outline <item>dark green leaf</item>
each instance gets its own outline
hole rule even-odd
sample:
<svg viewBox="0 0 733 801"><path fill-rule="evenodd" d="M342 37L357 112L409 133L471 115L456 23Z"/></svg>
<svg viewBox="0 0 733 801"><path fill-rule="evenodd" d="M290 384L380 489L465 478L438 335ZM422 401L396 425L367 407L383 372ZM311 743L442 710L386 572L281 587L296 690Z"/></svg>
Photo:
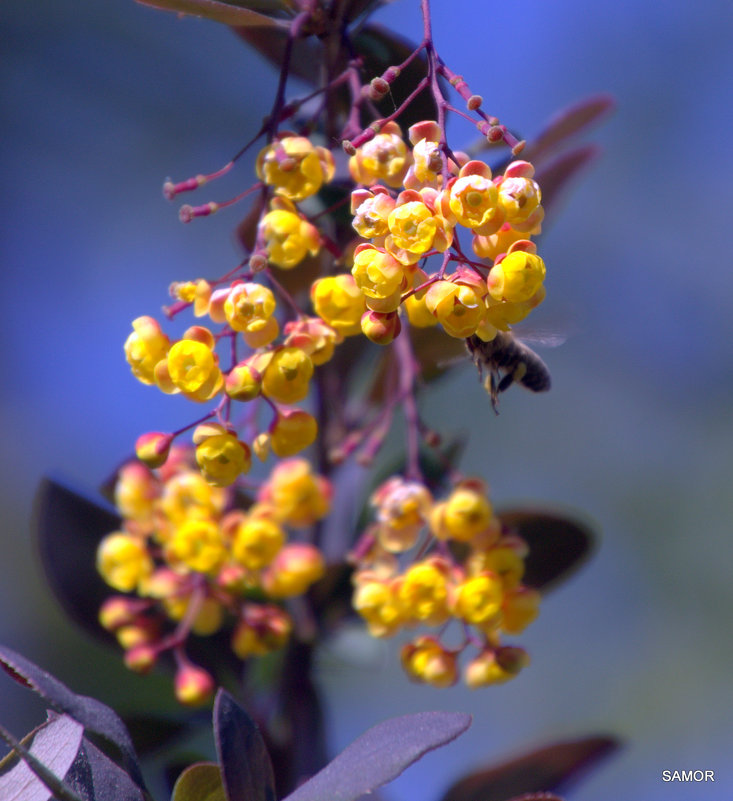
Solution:
<svg viewBox="0 0 733 801"><path fill-rule="evenodd" d="M468 775L448 789L440 801L505 801L518 795L525 801L522 793L529 794L526 801L545 799L541 792L556 789L617 749L617 741L608 737L590 737L581 740L556 743L486 769ZM555 796L550 795L546 801L554 801Z"/></svg>
<svg viewBox="0 0 733 801"><path fill-rule="evenodd" d="M13 679L31 689L43 698L57 711L68 714L84 727L89 738L97 743L102 750L124 769L141 789L145 787L131 739L123 723L114 711L96 699L76 694L51 675L17 653L6 647L0 645L0 665Z"/></svg>
<svg viewBox="0 0 733 801"><path fill-rule="evenodd" d="M223 785L219 765L212 763L200 763L188 767L179 777L174 786L171 801L227 801Z"/></svg>
<svg viewBox="0 0 733 801"><path fill-rule="evenodd" d="M160 9L209 19L214 21L233 26L262 28L273 27L288 27L288 23L235 4L218 0L137 0L138 3Z"/></svg>
<svg viewBox="0 0 733 801"><path fill-rule="evenodd" d="M425 712L390 719L373 727L351 744L322 770L295 790L285 801L352 801L399 776L404 770L427 752L450 742L466 730L472 721L470 715L444 712Z"/></svg>
<svg viewBox="0 0 733 801"><path fill-rule="evenodd" d="M53 795L70 800L79 798L73 791L64 787L63 780L76 758L82 741L83 726L67 715L55 716L35 731L28 749L6 734L2 735L16 751L20 753L22 758L0 776L0 798L4 801L49 801Z"/></svg>
<svg viewBox="0 0 733 801"><path fill-rule="evenodd" d="M524 584L546 592L565 580L588 559L594 548L595 539L592 526L586 522L579 520L575 513L571 516L556 510L529 506L500 511L498 515L503 525L518 534L529 545L529 553L525 561Z"/></svg>
<svg viewBox="0 0 733 801"><path fill-rule="evenodd" d="M94 637L113 643L113 638L102 629L97 620L98 609L110 591L95 568L97 546L104 536L120 527L121 519L112 507L96 502L53 479L44 478L35 497L33 527L36 545L50 588L69 617Z"/></svg>
<svg viewBox="0 0 733 801"><path fill-rule="evenodd" d="M215 741L221 769L224 787L228 801L275 801L274 779L271 762L264 742L256 725L245 711L228 692L220 688L215 698L213 714Z"/></svg>

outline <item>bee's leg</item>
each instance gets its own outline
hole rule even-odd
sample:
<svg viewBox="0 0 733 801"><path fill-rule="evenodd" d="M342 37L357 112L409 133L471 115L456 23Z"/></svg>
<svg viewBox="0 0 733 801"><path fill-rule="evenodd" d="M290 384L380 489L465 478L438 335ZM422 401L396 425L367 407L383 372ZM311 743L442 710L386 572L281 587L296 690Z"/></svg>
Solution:
<svg viewBox="0 0 733 801"><path fill-rule="evenodd" d="M484 383L485 388L490 397L491 403L494 413L498 415L499 412L498 407L498 401L497 374L494 370L490 370L489 374Z"/></svg>
<svg viewBox="0 0 733 801"><path fill-rule="evenodd" d="M527 371L526 363L522 361L518 363L516 367L512 372L505 374L499 383L498 388L498 392L503 392L507 390L512 383L521 383Z"/></svg>

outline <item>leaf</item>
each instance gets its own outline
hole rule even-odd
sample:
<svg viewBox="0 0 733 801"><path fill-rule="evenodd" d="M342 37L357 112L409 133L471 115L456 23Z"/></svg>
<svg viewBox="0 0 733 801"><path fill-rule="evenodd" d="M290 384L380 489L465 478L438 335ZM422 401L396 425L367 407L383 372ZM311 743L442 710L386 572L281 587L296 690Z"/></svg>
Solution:
<svg viewBox="0 0 733 801"><path fill-rule="evenodd" d="M539 168L536 174L536 178L542 189L542 204L546 211L551 208L555 208L564 191L566 191L570 182L574 179L599 156L601 149L593 145L586 145L572 149Z"/></svg>
<svg viewBox="0 0 733 801"><path fill-rule="evenodd" d="M63 780L77 756L82 741L83 726L67 715L55 716L36 730L28 750L31 757L35 758L32 765L22 759L9 770L0 776L0 797L5 801L49 801L54 794L58 796L62 795ZM66 798L74 798L74 794L68 794ZM15 748L20 744L12 743Z"/></svg>
<svg viewBox="0 0 733 801"><path fill-rule="evenodd" d="M506 801L519 795L522 801L544 801L545 797L541 791L553 790L607 756L617 748L617 740L601 736L572 741L560 742L531 752L489 768L468 775L451 786L440 801ZM546 801L554 801L555 796L549 795ZM531 794L525 799L524 794Z"/></svg>
<svg viewBox="0 0 733 801"><path fill-rule="evenodd" d="M216 695L213 712L215 741L221 769L223 782L228 801L274 801L275 797L273 770L265 744L256 725L245 711L228 692L220 688Z"/></svg>
<svg viewBox="0 0 733 801"><path fill-rule="evenodd" d="M122 721L113 710L94 698L75 694L61 682L25 658L6 647L0 645L0 665L13 679L31 689L43 698L57 711L68 714L84 727L90 740L96 741L100 748L127 772L140 789L145 789L137 758L129 735Z"/></svg>
<svg viewBox="0 0 733 801"><path fill-rule="evenodd" d="M288 35L288 30L281 28L251 28L238 26L233 29L237 35L258 52L279 70L283 62ZM312 37L295 40L292 45L292 54L290 64L290 74L314 86L318 84L322 74L323 49L321 43Z"/></svg>
<svg viewBox="0 0 733 801"><path fill-rule="evenodd" d="M66 777L66 783L71 787L86 801L145 801L149 798L124 770L107 756L85 736L75 762Z"/></svg>
<svg viewBox="0 0 733 801"><path fill-rule="evenodd" d="M352 743L322 770L295 790L284 801L352 801L399 776L406 768L429 751L453 740L469 727L472 718L468 714L440 712L424 712L390 719L374 726Z"/></svg>
<svg viewBox="0 0 733 801"><path fill-rule="evenodd" d="M69 617L94 637L113 643L113 637L103 630L97 620L98 609L109 593L109 589L95 569L97 547L102 537L120 527L121 519L111 507L93 501L54 479L44 478L37 492L34 503L34 517L32 526L38 551L50 588Z"/></svg>
<svg viewBox="0 0 733 801"><path fill-rule="evenodd" d="M592 95L563 110L551 118L544 130L533 140L529 142L522 153L521 157L536 164L556 151L558 147L577 134L609 115L615 109L615 101L610 95Z"/></svg>
<svg viewBox="0 0 733 801"><path fill-rule="evenodd" d="M226 796L223 785L219 765L212 763L198 763L189 767L181 773L174 786L171 801L226 801Z"/></svg>
<svg viewBox="0 0 733 801"><path fill-rule="evenodd" d="M137 0L138 3L156 8L208 19L225 24L233 26L261 28L276 27L288 28L289 23L238 5L218 0Z"/></svg>
<svg viewBox="0 0 733 801"><path fill-rule="evenodd" d="M504 526L516 532L529 545L529 553L525 561L525 572L523 581L526 585L546 592L565 580L587 560L594 549L595 538L591 525L578 519L574 514L570 516L562 512L549 509L528 506L500 511L498 516Z"/></svg>

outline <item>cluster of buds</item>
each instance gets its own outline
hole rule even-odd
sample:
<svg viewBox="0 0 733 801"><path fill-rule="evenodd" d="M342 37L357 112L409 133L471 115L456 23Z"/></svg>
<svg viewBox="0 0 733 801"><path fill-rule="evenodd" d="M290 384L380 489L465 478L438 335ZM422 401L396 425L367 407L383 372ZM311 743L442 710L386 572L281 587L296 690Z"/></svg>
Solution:
<svg viewBox="0 0 733 801"><path fill-rule="evenodd" d="M355 565L353 604L374 637L390 637L406 628L421 626L443 629L452 620L461 624L462 634L455 648L447 646L437 634L421 634L402 647L402 664L410 679L440 687L453 685L459 678L459 656L469 648L479 653L466 664L462 675L468 686L475 687L507 681L515 676L529 661L524 649L501 644L501 634L519 634L538 614L540 594L522 584L527 546L515 533L505 530L492 508L485 485L477 479L466 479L455 485L447 498L436 502L424 484L394 476L377 489L370 500L376 511L376 521L368 528L351 556Z"/></svg>
<svg viewBox="0 0 733 801"><path fill-rule="evenodd" d="M409 128L410 151L402 138L399 126L391 122L351 155L349 165L353 179L361 186L350 194L354 228L364 241L355 248L351 275L367 309L360 316L361 329L371 340L384 345L400 333L399 309L403 304L410 323L418 328L441 324L446 333L459 339L475 335L486 341L523 319L544 299L545 266L530 238L540 232L543 215L540 187L533 179L534 167L527 161L513 161L496 178L487 164L456 152L450 160L442 147L443 133L436 121L424 121ZM470 231L475 260L464 257L456 239L458 225ZM417 264L435 252L446 254L441 269L430 276ZM447 273L448 255L459 263L453 273ZM360 304L354 292L353 318ZM337 277L346 286L348 274ZM456 253L450 256L451 245Z"/></svg>
<svg viewBox="0 0 733 801"><path fill-rule="evenodd" d="M189 662L183 648L189 635L209 636L228 626L231 630L231 649L242 660L280 650L291 636L292 622L286 607L288 600L304 594L324 574L325 564L318 548L303 539L291 540L287 531L308 529L329 512L332 489L327 479L313 473L307 461L293 458L278 463L247 510L235 507L233 490L212 485L195 468L190 451L174 448L164 466L155 471L135 460L119 470L114 499L123 520L120 530L108 534L98 546L97 568L108 585L124 595L110 596L100 611L101 625L113 632L126 652L126 665L139 672L150 671L163 651L172 651L179 665L175 691L181 703L196 704L207 700L215 685L204 669ZM199 448L195 458L201 464Z"/></svg>

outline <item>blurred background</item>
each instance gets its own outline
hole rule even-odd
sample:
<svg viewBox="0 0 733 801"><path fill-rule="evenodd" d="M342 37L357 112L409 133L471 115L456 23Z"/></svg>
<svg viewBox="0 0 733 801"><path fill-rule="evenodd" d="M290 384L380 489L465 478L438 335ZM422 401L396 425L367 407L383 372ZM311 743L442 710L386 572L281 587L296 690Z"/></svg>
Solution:
<svg viewBox="0 0 733 801"><path fill-rule="evenodd" d="M434 2L435 44L445 61L484 97L484 108L529 139L560 108L595 92L611 93L617 102L616 114L589 137L605 150L548 223L539 246L548 266L547 295L536 325L570 333L564 346L542 354L553 372L553 391L540 398L513 388L495 418L471 368L460 371L424 399L425 418L440 430L471 433L462 467L488 479L497 506L528 499L579 510L598 525L602 545L591 563L546 599L539 619L522 638L534 665L510 685L473 693L411 686L398 669L395 644L336 643L322 654L319 673L326 694L334 752L382 718L426 708L466 710L476 715L473 728L456 743L430 755L388 789L390 799L430 799L468 769L555 739L611 732L626 745L570 795L585 801L728 798L733 792L731 749L733 629L733 273L730 254L733 5L723 0L627 0L591 5L574 0L527 0L521 4ZM121 350L133 317L158 314L172 280L223 274L239 260L230 234L241 214L238 208L184 227L159 192L163 181L217 169L258 129L277 77L225 27L145 9L130 0L59 2L6 0L0 8L2 32L2 249L0 418L3 436L0 484L3 554L0 560L0 640L53 672L77 691L91 694L125 712L172 695L165 677L139 678L122 669L120 654L98 648L64 619L46 589L29 534L33 495L42 476L52 473L91 491L111 473L142 430L169 429L193 419L189 404L142 386L131 377ZM0 676L0 709L4 724L19 735L42 719L42 708ZM376 16L415 41L422 35L418 3L398 0ZM249 161L193 201L232 197L253 180ZM664 770L715 770L715 784L663 784ZM473 130L457 121L448 131L454 147L473 141Z"/></svg>

